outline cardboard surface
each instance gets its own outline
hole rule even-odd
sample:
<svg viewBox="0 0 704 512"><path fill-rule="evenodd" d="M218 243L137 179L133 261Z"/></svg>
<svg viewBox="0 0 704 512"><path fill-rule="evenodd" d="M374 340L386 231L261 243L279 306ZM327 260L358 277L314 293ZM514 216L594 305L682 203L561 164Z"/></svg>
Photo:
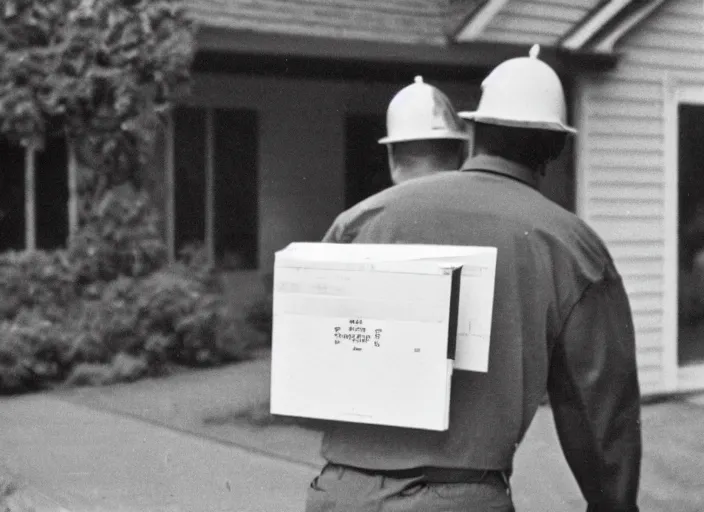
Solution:
<svg viewBox="0 0 704 512"><path fill-rule="evenodd" d="M277 254L274 278L274 300L271 411L275 414L446 431L449 421L449 402L459 298L460 263L432 260L378 261L337 254L314 254L309 258L302 254L288 254L284 251Z"/></svg>
<svg viewBox="0 0 704 512"><path fill-rule="evenodd" d="M496 248L414 245L294 243L275 255L271 398L271 410L273 414L444 431L448 428L451 378L454 369L487 372L496 261Z"/></svg>
<svg viewBox="0 0 704 512"><path fill-rule="evenodd" d="M488 372L490 339L496 270L497 250L492 247L445 246L433 245L383 244L327 244L310 242L290 244L285 250L277 253L277 258L281 257L288 261L305 261L306 265L329 264L333 259L342 269L346 265L373 264L377 266L384 264L400 269L403 262L427 259L462 265L462 272L457 327L454 369L459 370L481 372Z"/></svg>

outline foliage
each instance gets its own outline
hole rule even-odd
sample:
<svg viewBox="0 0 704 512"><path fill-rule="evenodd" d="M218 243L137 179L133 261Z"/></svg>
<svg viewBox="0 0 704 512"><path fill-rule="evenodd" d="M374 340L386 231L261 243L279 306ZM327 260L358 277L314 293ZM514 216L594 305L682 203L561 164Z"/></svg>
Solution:
<svg viewBox="0 0 704 512"><path fill-rule="evenodd" d="M79 232L70 247L69 256L79 266L75 270L79 282L109 281L121 275L135 277L146 275L163 266L167 258L167 250L161 236L160 218L145 192L136 190L127 184L107 190L99 202L90 209Z"/></svg>
<svg viewBox="0 0 704 512"><path fill-rule="evenodd" d="M216 281L207 269L194 268L179 262L145 276L122 276L102 285L96 295L94 284L81 283L82 275L71 271L83 267L65 256L37 253L31 256L6 255L0 257L0 296L10 296L3 287L10 286L18 289L20 271L32 268L31 264L47 264L48 272L37 267L21 294L27 300L9 303L0 319L0 391L16 392L60 385L102 384L166 373L173 366L197 366L214 365L246 357L250 337L229 308ZM54 293L29 293L42 288L59 290ZM42 278L47 279L51 286L42 286ZM16 266L7 260L22 262Z"/></svg>
<svg viewBox="0 0 704 512"><path fill-rule="evenodd" d="M6 0L0 13L0 106L1 130L12 139L27 144L42 143L48 132L57 127L74 139L88 138L95 155L101 155L103 165L93 167L113 170L130 165L129 159L140 156L150 138L150 128L156 116L165 109L187 83L194 50L194 32L182 2L176 0Z"/></svg>
<svg viewBox="0 0 704 512"><path fill-rule="evenodd" d="M48 318L53 318L60 315L65 305L75 299L76 293L74 276L69 262L65 254L61 252L52 253L36 252L10 252L0 255L0 318L14 318L24 309L35 309Z"/></svg>
<svg viewBox="0 0 704 512"><path fill-rule="evenodd" d="M215 274L195 251L178 264L167 266L159 216L140 185L141 172L149 157L160 116L188 84L194 49L194 30L181 0L4 0L0 5L0 131L14 142L40 146L48 135L66 135L79 163L80 227L68 250L51 253L38 252L0 255L0 391L12 392L70 384L99 384L163 373L174 365L211 365L243 357L248 338L224 300Z"/></svg>

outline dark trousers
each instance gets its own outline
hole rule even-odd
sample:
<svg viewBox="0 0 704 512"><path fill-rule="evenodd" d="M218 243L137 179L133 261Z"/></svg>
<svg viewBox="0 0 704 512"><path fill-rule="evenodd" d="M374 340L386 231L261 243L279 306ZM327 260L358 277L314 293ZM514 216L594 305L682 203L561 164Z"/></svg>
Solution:
<svg viewBox="0 0 704 512"><path fill-rule="evenodd" d="M424 482L422 478L399 479L362 473L349 468L329 464L313 481L308 490L306 512L515 512L507 482L495 476L471 483L455 483L445 484Z"/></svg>

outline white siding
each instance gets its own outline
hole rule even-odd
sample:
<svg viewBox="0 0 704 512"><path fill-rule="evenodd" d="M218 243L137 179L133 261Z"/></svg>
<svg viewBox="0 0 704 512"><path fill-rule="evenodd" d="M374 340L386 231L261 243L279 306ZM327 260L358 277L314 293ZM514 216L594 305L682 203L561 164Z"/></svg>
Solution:
<svg viewBox="0 0 704 512"><path fill-rule="evenodd" d="M535 44L553 44L568 31L592 9L598 4L599 0L514 0L508 2L506 6L499 12L482 34L480 39L488 41L505 42L530 45Z"/></svg>
<svg viewBox="0 0 704 512"><path fill-rule="evenodd" d="M578 158L578 211L606 241L624 278L631 302L637 333L638 361L644 393L666 391L666 373L675 341L666 331L667 318L676 318L667 270L672 237L666 233L666 217L672 213L673 205L667 202L668 184L666 158L665 86L670 75L686 76L688 82L700 83L704 89L704 5L701 0L670 0L619 43L618 51L622 54L617 70L580 79L578 102L580 136Z"/></svg>

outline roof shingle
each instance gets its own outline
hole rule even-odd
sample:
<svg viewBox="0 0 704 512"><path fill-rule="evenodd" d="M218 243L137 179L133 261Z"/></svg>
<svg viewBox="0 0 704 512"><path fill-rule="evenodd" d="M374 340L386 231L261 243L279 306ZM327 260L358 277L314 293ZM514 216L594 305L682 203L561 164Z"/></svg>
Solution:
<svg viewBox="0 0 704 512"><path fill-rule="evenodd" d="M449 0L313 0L185 0L195 20L206 26L212 27L275 33L343 38L405 43L445 44L445 31Z"/></svg>

